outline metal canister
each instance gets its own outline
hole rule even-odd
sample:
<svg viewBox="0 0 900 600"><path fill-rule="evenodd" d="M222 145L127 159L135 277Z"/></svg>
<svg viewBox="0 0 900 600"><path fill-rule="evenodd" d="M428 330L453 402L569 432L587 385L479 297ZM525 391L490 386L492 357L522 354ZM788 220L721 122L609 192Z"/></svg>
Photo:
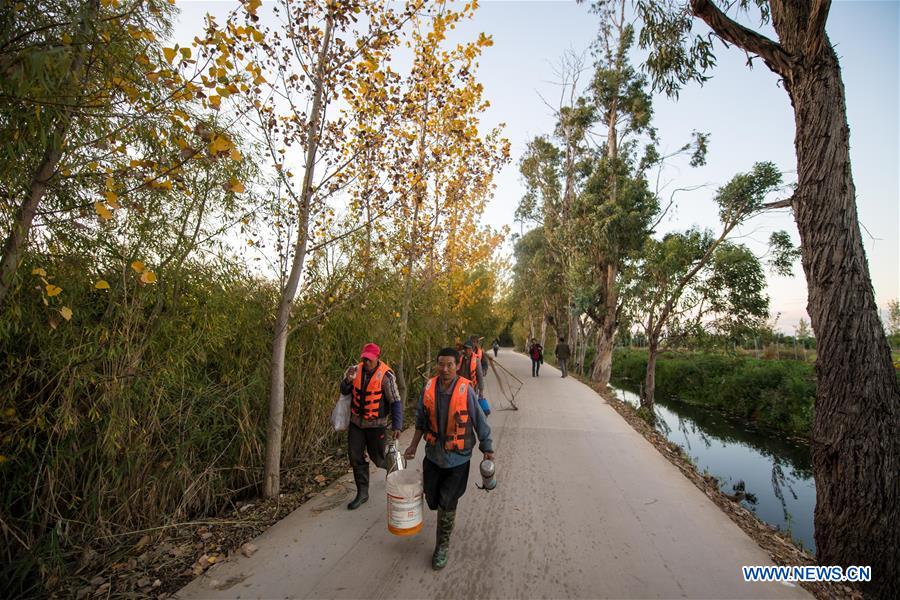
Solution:
<svg viewBox="0 0 900 600"><path fill-rule="evenodd" d="M406 460L397 447L396 442L392 441L389 444L385 454L386 472L388 475L392 472L402 470L406 468Z"/></svg>
<svg viewBox="0 0 900 600"><path fill-rule="evenodd" d="M476 486L487 491L495 489L497 485L496 474L496 468L493 461L486 459L481 462L479 469L482 479L482 486Z"/></svg>

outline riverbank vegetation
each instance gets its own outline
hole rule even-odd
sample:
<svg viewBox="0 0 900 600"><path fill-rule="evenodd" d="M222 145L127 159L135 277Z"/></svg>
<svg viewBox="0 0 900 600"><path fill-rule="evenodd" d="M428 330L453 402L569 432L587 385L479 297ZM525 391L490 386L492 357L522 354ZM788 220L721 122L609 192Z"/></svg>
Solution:
<svg viewBox="0 0 900 600"><path fill-rule="evenodd" d="M657 366L657 392L660 397L677 399L684 402L715 408L753 424L782 431L793 436L808 438L811 430L815 392L815 375L813 364L791 360L767 360L732 354L704 352L672 351L659 356ZM617 348L614 355L613 384L638 393L644 378L648 352L643 349Z"/></svg>

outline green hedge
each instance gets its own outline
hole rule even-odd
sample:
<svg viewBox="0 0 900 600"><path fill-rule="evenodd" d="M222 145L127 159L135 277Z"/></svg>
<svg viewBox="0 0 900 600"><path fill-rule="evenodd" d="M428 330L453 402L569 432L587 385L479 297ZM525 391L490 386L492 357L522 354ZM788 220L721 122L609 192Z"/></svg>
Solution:
<svg viewBox="0 0 900 600"><path fill-rule="evenodd" d="M794 361L765 360L714 353L681 352L664 354L657 358L656 381L656 397L677 399L692 404L711 406L766 427L776 428L794 435L808 436L811 427L815 392L814 367L810 364ZM619 348L614 355L612 379L616 385L637 389L644 381L647 359L647 350Z"/></svg>

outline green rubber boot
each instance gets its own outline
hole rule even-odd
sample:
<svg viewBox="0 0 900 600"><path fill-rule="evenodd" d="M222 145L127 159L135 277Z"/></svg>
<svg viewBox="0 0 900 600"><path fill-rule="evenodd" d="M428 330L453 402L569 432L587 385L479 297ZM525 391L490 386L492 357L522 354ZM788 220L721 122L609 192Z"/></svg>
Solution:
<svg viewBox="0 0 900 600"><path fill-rule="evenodd" d="M439 570L445 567L448 561L449 553L449 543L455 520L455 511L445 511L439 508L438 513L438 523L435 549L432 558L432 566L434 570Z"/></svg>

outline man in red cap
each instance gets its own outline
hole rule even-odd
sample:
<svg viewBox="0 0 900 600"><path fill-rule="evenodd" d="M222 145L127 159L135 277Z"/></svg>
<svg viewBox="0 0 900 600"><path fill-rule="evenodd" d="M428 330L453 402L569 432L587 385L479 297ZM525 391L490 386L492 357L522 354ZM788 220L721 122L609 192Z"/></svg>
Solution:
<svg viewBox="0 0 900 600"><path fill-rule="evenodd" d="M387 424L390 418L394 439L398 438L402 429L403 411L394 373L387 364L380 360L380 347L373 343L368 343L362 348L360 364L348 367L341 382L341 394L351 394L351 413L348 431L348 454L357 488L357 495L347 506L352 511L368 500L369 467L365 454L380 468L386 468L385 457L385 444Z"/></svg>

